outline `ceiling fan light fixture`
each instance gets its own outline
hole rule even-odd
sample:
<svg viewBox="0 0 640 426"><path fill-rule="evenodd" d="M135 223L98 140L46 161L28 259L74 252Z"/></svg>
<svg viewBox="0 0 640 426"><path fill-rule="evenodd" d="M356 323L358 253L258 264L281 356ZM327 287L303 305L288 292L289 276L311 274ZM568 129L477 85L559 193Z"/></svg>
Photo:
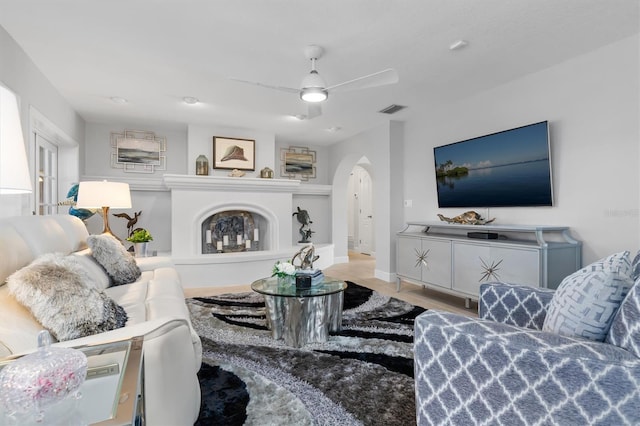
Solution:
<svg viewBox="0 0 640 426"><path fill-rule="evenodd" d="M301 90L300 95L301 99L307 102L322 102L328 98L328 93L325 89L317 87L306 87Z"/></svg>

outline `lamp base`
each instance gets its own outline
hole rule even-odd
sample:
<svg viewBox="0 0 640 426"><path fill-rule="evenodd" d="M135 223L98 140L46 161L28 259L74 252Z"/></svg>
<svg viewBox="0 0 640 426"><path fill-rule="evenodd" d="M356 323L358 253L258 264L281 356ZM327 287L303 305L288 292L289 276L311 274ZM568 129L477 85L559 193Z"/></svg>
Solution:
<svg viewBox="0 0 640 426"><path fill-rule="evenodd" d="M103 225L103 229L102 234L108 234L112 236L124 245L123 241L116 235L112 232L109 226L108 217L109 211L109 207L102 206Z"/></svg>

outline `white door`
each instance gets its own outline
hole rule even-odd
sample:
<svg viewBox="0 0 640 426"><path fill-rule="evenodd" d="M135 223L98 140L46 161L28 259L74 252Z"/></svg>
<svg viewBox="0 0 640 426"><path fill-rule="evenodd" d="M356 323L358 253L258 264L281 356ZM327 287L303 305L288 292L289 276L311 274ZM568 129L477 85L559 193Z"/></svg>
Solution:
<svg viewBox="0 0 640 426"><path fill-rule="evenodd" d="M370 254L374 251L373 234L374 225L373 227L373 197L372 182L370 174L364 169L361 168L359 187L359 214L358 218L359 226L359 244L360 252L364 254Z"/></svg>
<svg viewBox="0 0 640 426"><path fill-rule="evenodd" d="M45 139L36 133L36 158L37 182L35 186L36 190L37 215L49 215L58 213L58 147Z"/></svg>

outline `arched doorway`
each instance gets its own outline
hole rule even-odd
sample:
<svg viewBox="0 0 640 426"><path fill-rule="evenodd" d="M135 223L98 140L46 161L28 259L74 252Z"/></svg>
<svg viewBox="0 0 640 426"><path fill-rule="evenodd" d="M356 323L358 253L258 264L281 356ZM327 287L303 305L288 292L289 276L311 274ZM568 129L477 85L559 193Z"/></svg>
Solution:
<svg viewBox="0 0 640 426"><path fill-rule="evenodd" d="M375 244L374 231L375 227L373 211L373 180L368 170L370 163L363 158L360 163L355 165L349 177L347 200L348 230L348 239L349 249L364 254L371 255L375 255Z"/></svg>

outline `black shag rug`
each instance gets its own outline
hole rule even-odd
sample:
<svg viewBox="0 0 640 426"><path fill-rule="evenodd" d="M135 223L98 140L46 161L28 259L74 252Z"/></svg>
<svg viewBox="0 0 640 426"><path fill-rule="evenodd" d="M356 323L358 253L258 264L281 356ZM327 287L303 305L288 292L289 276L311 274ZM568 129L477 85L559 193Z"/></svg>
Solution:
<svg viewBox="0 0 640 426"><path fill-rule="evenodd" d="M194 327L201 336L204 350L202 368L199 373L202 395L201 409L197 425L415 425L415 410L413 368L413 321L424 309L349 282L345 293L342 331L332 334L328 342L308 345L300 349L288 347L281 341L274 341L266 326L264 298L256 293L227 294L213 297L187 299Z"/></svg>

